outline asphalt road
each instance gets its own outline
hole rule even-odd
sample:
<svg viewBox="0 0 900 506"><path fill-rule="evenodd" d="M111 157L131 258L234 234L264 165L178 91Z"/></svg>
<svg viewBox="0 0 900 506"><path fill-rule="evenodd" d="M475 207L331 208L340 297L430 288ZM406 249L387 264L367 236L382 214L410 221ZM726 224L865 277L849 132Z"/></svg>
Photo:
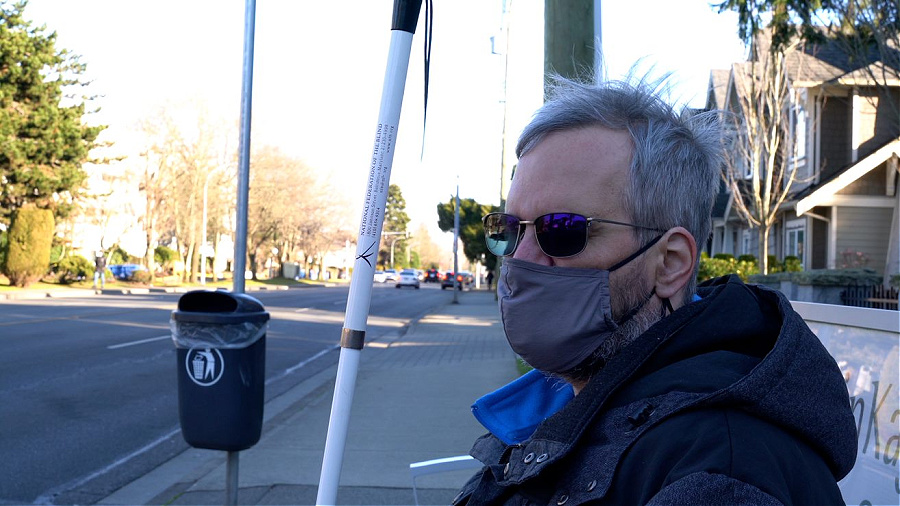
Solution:
<svg viewBox="0 0 900 506"><path fill-rule="evenodd" d="M169 318L180 296L159 294L9 301L0 301L0 504L92 504L186 449L178 424L176 354L170 337ZM271 314L266 353L266 398L272 398L336 362L348 287L297 288L285 291L253 292ZM401 331L410 321L451 300L453 294L425 284L421 290L397 289L390 283L374 287L366 337L367 342Z"/></svg>

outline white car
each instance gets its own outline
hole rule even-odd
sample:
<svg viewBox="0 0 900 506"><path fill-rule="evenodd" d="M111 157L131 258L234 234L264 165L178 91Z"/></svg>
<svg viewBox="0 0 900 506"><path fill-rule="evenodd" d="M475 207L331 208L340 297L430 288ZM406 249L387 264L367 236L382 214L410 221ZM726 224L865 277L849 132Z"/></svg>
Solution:
<svg viewBox="0 0 900 506"><path fill-rule="evenodd" d="M384 271L378 270L376 270L373 277L373 281L379 283L385 283L387 280L387 276Z"/></svg>
<svg viewBox="0 0 900 506"><path fill-rule="evenodd" d="M420 282L415 271L413 270L404 270L400 272L399 277L396 281L396 288L400 288L404 286L411 286L416 289L420 289Z"/></svg>
<svg viewBox="0 0 900 506"><path fill-rule="evenodd" d="M388 281L393 281L397 280L398 276L397 270L393 269L387 269L384 271L385 277L385 282Z"/></svg>

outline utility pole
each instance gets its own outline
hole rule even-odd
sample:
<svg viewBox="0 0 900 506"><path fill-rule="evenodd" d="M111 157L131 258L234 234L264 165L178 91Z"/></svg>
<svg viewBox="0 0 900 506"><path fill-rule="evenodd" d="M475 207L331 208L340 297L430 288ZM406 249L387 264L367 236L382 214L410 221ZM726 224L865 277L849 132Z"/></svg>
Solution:
<svg viewBox="0 0 900 506"><path fill-rule="evenodd" d="M512 174L511 169L507 164L507 133L509 129L509 120L507 96L510 40L511 12L511 0L504 0L501 25L502 40L493 39L494 45L492 52L493 54L502 54L503 58L503 75L502 96L501 100L503 108L503 119L501 135L501 159L500 182L500 206L502 210L505 206L505 201L508 194ZM501 43L505 46L500 53L497 47Z"/></svg>
<svg viewBox="0 0 900 506"><path fill-rule="evenodd" d="M562 2L555 0L545 0L544 68L545 76L554 73L569 78L591 78L598 80L599 76L600 26L600 0L569 0ZM545 85L545 99L548 90Z"/></svg>

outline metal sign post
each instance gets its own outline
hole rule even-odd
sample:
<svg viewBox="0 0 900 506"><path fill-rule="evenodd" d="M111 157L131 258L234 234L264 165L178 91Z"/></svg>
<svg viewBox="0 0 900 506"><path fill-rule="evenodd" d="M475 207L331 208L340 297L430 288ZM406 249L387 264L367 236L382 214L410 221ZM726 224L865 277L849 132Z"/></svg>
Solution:
<svg viewBox="0 0 900 506"><path fill-rule="evenodd" d="M234 261L233 292L238 293L245 293L245 279L247 246L246 242L247 232L249 185L250 144L253 68L256 0L246 0L241 102L239 153L239 167L237 181L237 210L235 240Z"/></svg>
<svg viewBox="0 0 900 506"><path fill-rule="evenodd" d="M360 356L363 347L375 267L380 242L391 169L412 42L421 6L422 0L395 0L391 32L391 39L371 162L358 236L356 257L341 337L341 349L316 503L320 505L335 505Z"/></svg>
<svg viewBox="0 0 900 506"><path fill-rule="evenodd" d="M239 165L237 177L237 210L234 257L233 293L245 293L246 249L249 183L250 135L252 100L253 62L254 50L256 0L246 0L243 54L239 154ZM239 452L230 450L227 454L226 473L226 505L231 506L237 505L239 478Z"/></svg>
<svg viewBox="0 0 900 506"><path fill-rule="evenodd" d="M455 198L454 215L454 241L453 245L454 269L453 304L459 304L458 293L462 288L458 267L458 252L459 230L459 185L457 180L456 194Z"/></svg>

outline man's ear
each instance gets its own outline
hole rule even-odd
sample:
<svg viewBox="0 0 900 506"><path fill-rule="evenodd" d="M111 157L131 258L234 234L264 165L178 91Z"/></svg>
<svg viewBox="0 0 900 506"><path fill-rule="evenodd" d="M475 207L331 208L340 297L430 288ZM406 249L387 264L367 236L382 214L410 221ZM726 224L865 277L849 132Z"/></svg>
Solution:
<svg viewBox="0 0 900 506"><path fill-rule="evenodd" d="M680 295L688 284L694 273L694 267L697 261L697 247L692 234L682 227L676 227L669 230L659 242L660 260L657 265L656 274L656 294L661 298L670 299L673 305L680 306L682 301Z"/></svg>

